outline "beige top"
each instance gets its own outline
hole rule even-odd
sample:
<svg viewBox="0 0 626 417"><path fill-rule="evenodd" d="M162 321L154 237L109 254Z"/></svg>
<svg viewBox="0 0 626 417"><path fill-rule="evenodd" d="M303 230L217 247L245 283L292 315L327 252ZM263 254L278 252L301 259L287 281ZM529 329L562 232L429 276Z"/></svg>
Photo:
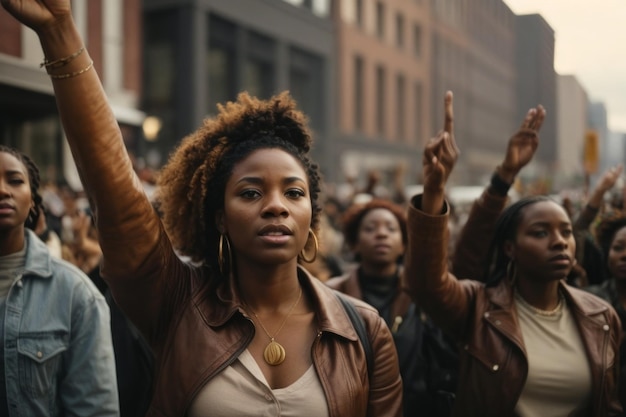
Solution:
<svg viewBox="0 0 626 417"><path fill-rule="evenodd" d="M235 362L206 384L200 391L193 401L188 414L189 417L241 417L245 416L318 417L328 417L328 410L324 393L321 384L312 365L300 378L288 387L271 390L261 370L249 351L245 350Z"/></svg>
<svg viewBox="0 0 626 417"><path fill-rule="evenodd" d="M591 372L583 343L571 312L563 299L562 308L554 314L550 315L539 314L516 294L515 300L521 329L529 363L528 377L522 393L515 408L516 415L523 417L551 417L580 416L588 408L591 397Z"/></svg>

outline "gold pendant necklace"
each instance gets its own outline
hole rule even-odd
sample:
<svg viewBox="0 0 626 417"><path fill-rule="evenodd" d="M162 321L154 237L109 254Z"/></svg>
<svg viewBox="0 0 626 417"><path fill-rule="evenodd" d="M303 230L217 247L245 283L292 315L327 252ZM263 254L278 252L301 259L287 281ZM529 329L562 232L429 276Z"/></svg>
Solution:
<svg viewBox="0 0 626 417"><path fill-rule="evenodd" d="M256 313L248 306L256 319L270 340L263 353L264 360L271 366L277 366L284 362L286 355L284 347L279 343L275 341L275 338L282 329L294 309L301 299L302 293L302 288L300 287L299 295L295 303L290 308L288 313L279 328L275 333L274 336L270 335Z"/></svg>

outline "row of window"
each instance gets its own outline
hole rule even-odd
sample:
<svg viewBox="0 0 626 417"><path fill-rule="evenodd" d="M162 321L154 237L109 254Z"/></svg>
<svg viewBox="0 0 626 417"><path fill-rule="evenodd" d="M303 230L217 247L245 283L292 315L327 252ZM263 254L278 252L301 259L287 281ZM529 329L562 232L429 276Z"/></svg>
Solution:
<svg viewBox="0 0 626 417"><path fill-rule="evenodd" d="M374 34L381 40L387 39L387 8L384 0L377 0L375 3L374 12L375 16L374 21ZM407 44L406 23L406 19L402 11L395 11L394 26L393 30L394 36L394 43L399 48L405 48ZM422 53L423 33L420 23L413 23L411 35L412 37L412 52L417 57L421 57ZM353 9L354 21L357 27L365 29L366 16L364 3L368 0L354 0Z"/></svg>
<svg viewBox="0 0 626 417"><path fill-rule="evenodd" d="M398 140L403 142L411 140L407 137L410 131L407 127L410 115L414 125L414 135L418 136L419 125L423 119L423 89L421 81L416 81L412 89L414 103L408 103L409 98L406 91L410 91L406 76L401 73L397 73L394 81L395 117L395 134ZM374 99L374 117L376 135L386 136L387 130L388 88L388 70L380 64L375 66ZM365 82L365 62L363 56L357 55L354 59L354 130L363 132L365 128L365 121L367 117L365 113L365 90L367 86Z"/></svg>

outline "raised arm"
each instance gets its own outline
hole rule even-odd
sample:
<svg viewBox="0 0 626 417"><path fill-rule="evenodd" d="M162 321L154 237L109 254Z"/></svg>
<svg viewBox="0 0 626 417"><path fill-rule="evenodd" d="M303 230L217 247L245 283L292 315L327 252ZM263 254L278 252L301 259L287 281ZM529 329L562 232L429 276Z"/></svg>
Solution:
<svg viewBox="0 0 626 417"><path fill-rule="evenodd" d="M457 240L452 263L452 271L457 277L479 279L483 277L485 266L488 262L489 243L493 235L497 219L507 204L507 199L508 192L518 174L532 159L539 145L539 132L545 118L545 109L540 105L529 110L517 131L510 137L503 160L496 168L492 176L490 183L472 206L467 220ZM480 239L475 238L480 235Z"/></svg>
<svg viewBox="0 0 626 417"><path fill-rule="evenodd" d="M69 0L1 0L5 9L21 22L34 30L39 38L45 59L43 65L50 75L65 133L96 220L103 257L103 275L111 287L116 299L133 320L144 330L162 310L162 295L169 291L161 285L166 281L155 278L166 276L166 263L175 258L172 251L160 250L165 235L159 219L143 190L141 183L135 174L124 144L121 132L89 55L74 23ZM156 260L147 263L148 258Z"/></svg>
<svg viewBox="0 0 626 417"><path fill-rule="evenodd" d="M577 232L586 232L599 212L602 207L605 194L614 187L623 170L623 164L618 164L605 171L596 184L585 206L573 223L574 230Z"/></svg>
<svg viewBox="0 0 626 417"><path fill-rule="evenodd" d="M429 140L424 150L423 165L424 189L423 194L412 198L408 211L408 244L405 257L406 277L412 297L437 324L451 331L458 336L464 331L469 303L469 290L447 271L448 241L448 209L444 199L445 185L458 157L458 149L454 140L453 127L452 92L447 92L445 98L445 128L435 137Z"/></svg>

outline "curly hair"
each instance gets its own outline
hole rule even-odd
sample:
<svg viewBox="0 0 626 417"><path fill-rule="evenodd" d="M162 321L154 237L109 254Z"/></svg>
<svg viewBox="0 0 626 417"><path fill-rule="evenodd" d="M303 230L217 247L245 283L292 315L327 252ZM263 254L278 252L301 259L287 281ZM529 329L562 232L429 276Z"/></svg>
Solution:
<svg viewBox="0 0 626 417"><path fill-rule="evenodd" d="M244 92L240 93L236 101L218 105L218 116L206 119L201 127L183 139L180 145L171 156L158 179L157 204L167 232L175 249L195 262L201 262L217 270L218 264L218 245L220 233L215 224L216 213L224 207L225 187L235 165L253 152L260 149L277 148L285 151L301 162L308 178L312 208L311 228L317 232L321 210L319 199L321 184L320 168L308 156L313 141L305 115L296 108L296 103L286 91L267 100L255 98Z"/></svg>
<svg viewBox="0 0 626 417"><path fill-rule="evenodd" d="M596 240L601 250L605 263L608 258L609 252L616 233L622 228L626 227L626 213L619 210L614 210L604 215L596 226L595 232Z"/></svg>
<svg viewBox="0 0 626 417"><path fill-rule="evenodd" d="M4 145L0 145L0 152L9 154L13 156L23 164L27 170L33 205L25 222L25 227L32 230L35 229L41 213L43 209L43 198L39 193L40 181L41 183L39 169L31 158L17 149Z"/></svg>
<svg viewBox="0 0 626 417"><path fill-rule="evenodd" d="M408 242L407 225L407 220L406 213L404 208L388 200L375 198L364 204L355 204L348 208L342 218L344 238L346 243L352 247L357 244L359 231L363 218L371 211L377 209L385 209L392 213L396 218L399 224L402 235L402 239L405 246Z"/></svg>

